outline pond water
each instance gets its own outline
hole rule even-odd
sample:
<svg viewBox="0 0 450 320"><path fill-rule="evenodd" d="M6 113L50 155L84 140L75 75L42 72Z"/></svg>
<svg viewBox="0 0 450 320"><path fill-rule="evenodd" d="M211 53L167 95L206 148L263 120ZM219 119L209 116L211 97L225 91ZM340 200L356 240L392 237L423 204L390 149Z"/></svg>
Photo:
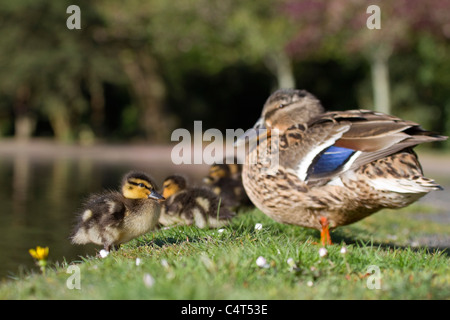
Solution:
<svg viewBox="0 0 450 320"><path fill-rule="evenodd" d="M208 170L208 166L204 165L174 166L170 160L170 149L162 148L153 151L125 148L109 148L93 152L93 148L84 149L80 152L67 148L57 148L43 147L37 152L33 146L20 151L4 148L0 146L0 279L16 275L22 270L36 269L28 250L37 246L48 246L50 249L49 262L79 260L79 256L95 254L99 247L94 245L80 246L70 244L69 237L76 213L83 199L92 193L96 193L104 189L117 189L123 175L130 170L142 170L150 174L160 187L165 176L175 173L181 173L188 177L191 182L198 183Z"/></svg>
<svg viewBox="0 0 450 320"><path fill-rule="evenodd" d="M104 189L116 189L124 173L134 169L147 171L161 187L164 177L174 173L181 173L188 177L192 183L199 184L201 179L207 172L208 165L195 165L175 166L170 159L171 147L125 147L117 146L84 148L34 143L30 145L22 145L0 142L0 280L16 275L23 270L36 269L28 250L37 246L48 246L50 250L49 262L80 260L79 256L95 254L99 247L94 245L78 246L70 244L69 237L76 213L83 199L92 193L99 192ZM421 201L443 208L443 213L434 217L441 223L449 223L450 191L450 169L448 158L424 157L422 162L427 176L435 179L445 187L445 191L431 193L425 197ZM432 218L425 215L426 220ZM448 243L442 244L448 248Z"/></svg>

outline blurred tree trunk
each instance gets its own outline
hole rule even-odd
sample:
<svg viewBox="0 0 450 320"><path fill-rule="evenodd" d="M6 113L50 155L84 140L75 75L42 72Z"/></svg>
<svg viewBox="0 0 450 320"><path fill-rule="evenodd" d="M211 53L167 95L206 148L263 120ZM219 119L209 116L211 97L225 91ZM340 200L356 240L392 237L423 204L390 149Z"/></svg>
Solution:
<svg viewBox="0 0 450 320"><path fill-rule="evenodd" d="M50 93L47 96L46 101L46 105L47 113L49 121L54 133L55 138L59 141L64 142L68 142L74 139L73 130L73 123L72 119L70 119L68 107L64 100Z"/></svg>
<svg viewBox="0 0 450 320"><path fill-rule="evenodd" d="M450 132L450 99L446 101L446 103L442 106L441 111L441 116L439 117L441 124L442 122L440 132L444 133L443 134L448 136ZM440 146L445 147L450 147L450 139L447 139L447 140L439 144Z"/></svg>
<svg viewBox="0 0 450 320"><path fill-rule="evenodd" d="M133 90L139 104L142 114L140 126L145 133L147 139L153 142L161 142L166 141L170 133L170 128L168 128L168 124L163 115L163 104L165 96L165 85L157 70L157 62L144 50L137 50L133 51L125 50L121 52L120 58L126 74L130 80Z"/></svg>
<svg viewBox="0 0 450 320"><path fill-rule="evenodd" d="M277 79L277 89L282 88L295 88L296 84L295 85L295 80L292 62L290 58L284 51L285 50L280 50L280 51L272 53L268 56L266 60L266 64L268 68Z"/></svg>
<svg viewBox="0 0 450 320"><path fill-rule="evenodd" d="M15 134L15 138L19 140L29 140L34 132L36 124L36 120L30 109L29 102L30 104L31 90L27 85L23 85L18 88L16 92L16 96L14 106L14 111L15 117L14 122Z"/></svg>
<svg viewBox="0 0 450 320"><path fill-rule="evenodd" d="M73 139L72 138L72 132L69 120L65 112L63 111L57 111L49 115L49 119L54 132L55 138L60 141L63 142L68 142Z"/></svg>
<svg viewBox="0 0 450 320"><path fill-rule="evenodd" d="M99 78L92 72L90 73L89 80L90 105L92 111L91 116L91 120L92 128L96 136L103 136L104 132L105 112L105 100L104 93L103 84Z"/></svg>
<svg viewBox="0 0 450 320"><path fill-rule="evenodd" d="M389 71L389 67L388 62L391 54L391 50L384 46L380 46L371 53L370 59L372 82L373 94L374 106L374 110L388 114L392 113L391 112L390 90Z"/></svg>

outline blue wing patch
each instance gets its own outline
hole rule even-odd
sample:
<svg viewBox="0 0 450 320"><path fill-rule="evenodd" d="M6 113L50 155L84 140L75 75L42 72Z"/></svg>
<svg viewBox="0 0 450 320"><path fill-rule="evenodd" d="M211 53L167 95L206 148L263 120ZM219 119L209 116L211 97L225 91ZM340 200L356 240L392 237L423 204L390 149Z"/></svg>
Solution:
<svg viewBox="0 0 450 320"><path fill-rule="evenodd" d="M321 175L333 172L337 170L345 164L351 157L355 152L355 150L339 147L334 146L330 146L316 156L308 170L307 177Z"/></svg>

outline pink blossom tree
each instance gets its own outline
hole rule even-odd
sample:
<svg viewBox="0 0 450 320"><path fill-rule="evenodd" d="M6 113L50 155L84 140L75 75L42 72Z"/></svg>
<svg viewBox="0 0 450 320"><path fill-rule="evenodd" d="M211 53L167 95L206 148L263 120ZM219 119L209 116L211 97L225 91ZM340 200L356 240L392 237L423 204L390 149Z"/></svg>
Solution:
<svg viewBox="0 0 450 320"><path fill-rule="evenodd" d="M402 50L411 48L417 37L425 33L446 42L450 37L450 0L432 0L428 1L414 0L375 0L371 2L356 0L292 0L286 6L286 13L296 19L298 31L288 45L291 54L298 60L314 54L334 54L338 52L348 55L359 55L364 57L370 65L374 105L374 109L386 113L391 113L389 74L389 60L391 56ZM374 5L379 8L379 12L372 10ZM378 28L372 28L378 23Z"/></svg>

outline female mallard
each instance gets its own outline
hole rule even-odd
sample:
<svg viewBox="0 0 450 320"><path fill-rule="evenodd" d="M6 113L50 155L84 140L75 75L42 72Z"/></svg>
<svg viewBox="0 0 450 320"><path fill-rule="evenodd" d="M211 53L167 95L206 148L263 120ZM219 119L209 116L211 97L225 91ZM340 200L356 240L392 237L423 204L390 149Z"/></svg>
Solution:
<svg viewBox="0 0 450 320"><path fill-rule="evenodd" d="M242 206L250 205L250 200L246 194L242 183L241 172L241 165L235 162L230 164L226 163L220 164L213 164L209 169L209 173L203 180L204 184L210 188L213 192L221 198L223 205L234 210Z"/></svg>
<svg viewBox="0 0 450 320"><path fill-rule="evenodd" d="M163 184L163 195L166 199L162 209L159 221L163 226L178 225L195 225L200 228L211 227L220 227L228 224L235 214L227 208L221 204L220 198L210 190L206 188L194 187L187 187L186 179L178 175L173 175L166 178Z"/></svg>
<svg viewBox="0 0 450 320"><path fill-rule="evenodd" d="M353 223L366 217L383 208L399 208L409 205L432 190L443 189L432 180L424 177L420 163L412 148L420 143L444 140L448 137L437 135L423 129L416 123L381 113L367 110L354 110L338 112L325 112L320 102L316 97L304 90L282 89L272 94L265 103L261 116L254 128L247 131L239 140L238 145L249 138L250 147L243 169L243 183L248 195L254 204L267 215L278 222L297 225L321 230L321 243L331 243L329 229Z"/></svg>
<svg viewBox="0 0 450 320"><path fill-rule="evenodd" d="M93 195L87 199L79 216L78 221L72 236L72 243L77 244L83 244L92 243L103 245L105 250L110 251L111 249L131 240L147 232L155 227L158 221L161 207L160 202L165 199L156 192L156 185L146 174L138 172L130 172L124 176L121 186L121 193L116 191Z"/></svg>

